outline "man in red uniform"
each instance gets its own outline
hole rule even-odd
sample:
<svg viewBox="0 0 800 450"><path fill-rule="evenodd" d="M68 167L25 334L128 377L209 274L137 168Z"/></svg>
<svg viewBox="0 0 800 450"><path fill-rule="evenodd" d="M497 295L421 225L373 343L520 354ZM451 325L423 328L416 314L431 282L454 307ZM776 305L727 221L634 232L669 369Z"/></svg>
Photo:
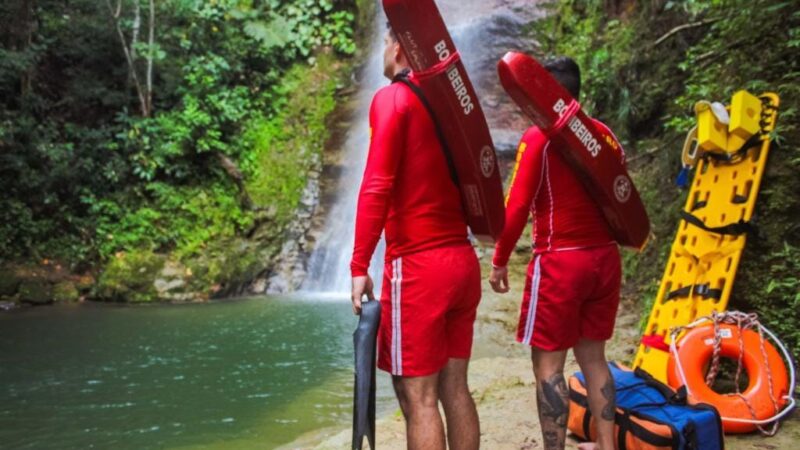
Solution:
<svg viewBox="0 0 800 450"><path fill-rule="evenodd" d="M378 367L392 374L394 388L406 421L409 449L445 449L445 431L437 404L442 401L447 423L447 439L451 449L478 449L479 427L476 409L467 385L467 369L471 351L474 321L480 296L480 271L477 259L467 237L467 227L458 189L450 177L446 160L431 117L420 100L408 86L398 82L381 89L375 94L370 111L371 143L358 201L354 250L351 265L353 310L359 315L363 294L373 300L373 283L368 274L369 262L381 234L385 229L386 255L381 302L381 322L378 334ZM391 79L402 75L415 82L404 53L391 30L385 36L384 75Z"/></svg>
<svg viewBox="0 0 800 450"><path fill-rule="evenodd" d="M590 409L597 425L598 443L582 444L580 448L613 450L613 424L615 409L615 389L604 355L605 341L612 336L619 295L621 273L618 249L598 206L593 202L575 174L561 157L562 151L535 126L527 130L520 142L518 163L507 201L505 227L496 245L490 282L493 289L499 293L508 292L508 259L527 222L529 211L533 216L533 257L529 265L517 334L517 341L531 346L533 369L537 384L537 405L546 450L564 449L568 414L568 390L563 373L567 350L571 347L587 381ZM577 100L580 86L580 74L577 64L571 59L561 57L544 66ZM611 133L606 126L594 120L605 132Z"/></svg>

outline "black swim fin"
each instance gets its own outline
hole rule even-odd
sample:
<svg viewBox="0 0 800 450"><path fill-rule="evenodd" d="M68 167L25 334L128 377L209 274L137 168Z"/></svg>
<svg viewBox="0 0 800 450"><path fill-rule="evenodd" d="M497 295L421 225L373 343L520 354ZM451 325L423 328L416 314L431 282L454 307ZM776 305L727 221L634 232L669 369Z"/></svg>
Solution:
<svg viewBox="0 0 800 450"><path fill-rule="evenodd" d="M353 414L353 439L352 446L353 450L361 450L364 436L366 436L371 449L375 449L376 359L376 341L378 326L380 322L380 302L376 300L362 302L361 314L358 325L353 335L355 354L354 407Z"/></svg>

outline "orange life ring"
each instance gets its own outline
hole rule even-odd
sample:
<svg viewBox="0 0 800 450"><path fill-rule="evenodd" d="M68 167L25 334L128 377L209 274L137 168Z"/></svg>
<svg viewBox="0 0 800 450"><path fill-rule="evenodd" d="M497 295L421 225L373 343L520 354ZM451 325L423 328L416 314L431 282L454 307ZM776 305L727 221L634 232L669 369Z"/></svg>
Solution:
<svg viewBox="0 0 800 450"><path fill-rule="evenodd" d="M756 331L746 330L742 333L744 352L742 359L744 368L749 379L749 384L740 397L736 394L719 394L706 385L705 380L708 365L713 355L714 341L714 326L706 325L689 330L678 343L677 356L684 374L691 403L706 403L716 407L722 417L723 428L726 433L745 433L755 431L757 427L755 424L726 420L726 418L765 420L775 415L786 405L789 386L787 370L783 360L773 345L765 339L764 348L767 357L765 362L761 349L760 336ZM721 340L719 356L738 360L740 351L739 344L739 327L722 323L720 327ZM671 354L669 359L667 372L669 385L676 389L682 385L681 378L675 359L675 355ZM777 411L770 396L769 373L772 378L772 394L778 405ZM755 418L751 412L747 403L754 409Z"/></svg>

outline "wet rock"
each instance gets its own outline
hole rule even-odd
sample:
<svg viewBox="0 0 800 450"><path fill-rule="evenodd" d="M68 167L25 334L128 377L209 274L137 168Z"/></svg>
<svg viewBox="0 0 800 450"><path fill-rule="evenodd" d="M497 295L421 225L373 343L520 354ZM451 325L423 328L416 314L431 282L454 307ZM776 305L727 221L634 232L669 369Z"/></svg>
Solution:
<svg viewBox="0 0 800 450"><path fill-rule="evenodd" d="M80 297L80 293L75 284L75 283L68 281L64 281L58 283L53 286L52 295L53 293L53 300L57 302L71 302L78 301Z"/></svg>
<svg viewBox="0 0 800 450"><path fill-rule="evenodd" d="M46 280L40 279L29 279L21 282L18 293L20 302L32 304L36 305L52 303L53 299L52 291L52 287Z"/></svg>
<svg viewBox="0 0 800 450"><path fill-rule="evenodd" d="M167 280L161 278L154 280L154 286L159 294L160 296L176 289L183 287L186 283L181 279L175 279Z"/></svg>
<svg viewBox="0 0 800 450"><path fill-rule="evenodd" d="M180 292L176 293L168 293L163 296L162 299L175 303L200 302L207 300L207 296L203 294L194 292Z"/></svg>
<svg viewBox="0 0 800 450"><path fill-rule="evenodd" d="M168 261L164 266L160 272L159 277L154 280L153 285L159 298L168 298L172 300L177 300L176 296L182 298L187 297L186 292L182 292L184 288L187 284L184 278L187 274L187 268L179 263L172 261Z"/></svg>
<svg viewBox="0 0 800 450"><path fill-rule="evenodd" d="M19 306L18 302L7 300L4 300L0 301L0 311L10 311L18 308Z"/></svg>
<svg viewBox="0 0 800 450"><path fill-rule="evenodd" d="M264 278L258 278L250 285L250 290L252 294L264 294L267 290L267 286L268 280Z"/></svg>

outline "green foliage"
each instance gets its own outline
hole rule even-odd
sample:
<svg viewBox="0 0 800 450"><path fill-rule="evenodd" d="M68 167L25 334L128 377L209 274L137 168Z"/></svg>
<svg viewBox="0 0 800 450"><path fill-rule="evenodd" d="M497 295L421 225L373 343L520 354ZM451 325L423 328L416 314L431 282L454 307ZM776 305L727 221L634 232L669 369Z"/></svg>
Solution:
<svg viewBox="0 0 800 450"><path fill-rule="evenodd" d="M145 185L138 199L130 196L119 200L110 199L98 201L92 205L92 214L99 218L96 225L97 249L104 255L109 255L121 249L146 249L163 252L178 249L180 255L190 255L200 250L209 240L234 235L252 224L252 216L240 208L237 198L224 184L212 184L206 187L177 187L164 183L154 182Z"/></svg>
<svg viewBox="0 0 800 450"><path fill-rule="evenodd" d="M308 171L318 159L325 137L324 120L332 108L335 76L323 72L341 68L316 62L354 54L355 2L344 0L169 0L156 3L154 45L147 44L147 2L141 1L143 18L133 64L143 84L147 55L153 55L153 114L143 118L124 51L106 3L88 0L36 2L27 21L21 11L34 2L13 1L0 4L0 28L10 30L0 38L0 184L5 188L0 203L0 259L56 258L73 266L111 259L119 251L175 251L179 257L194 257L214 241L244 234L252 228L260 213L242 200L251 194L258 209L279 211L277 221L292 214ZM123 0L120 21L125 39L132 40L134 2L142 0ZM299 95L289 102L295 88L319 94L317 99ZM237 181L231 171L240 169L244 179ZM223 167L221 155L238 168ZM319 79L304 78L306 71ZM242 193L240 185L254 191ZM273 233L282 232L278 222Z"/></svg>
<svg viewBox="0 0 800 450"><path fill-rule="evenodd" d="M328 137L327 118L336 105L334 97L338 79L323 75L334 70L334 60L328 55L321 54L318 59L319 71L312 72L299 65L289 72L278 90L286 101L280 105L280 111L270 120L257 120L250 124L248 131L242 136L241 147L251 148L252 159L242 163L243 170L252 174L248 179L247 188L257 205L265 205L278 198L277 218L288 219L293 212L306 184L306 173L321 161L321 152Z"/></svg>
<svg viewBox="0 0 800 450"><path fill-rule="evenodd" d="M800 200L800 129L797 124L800 99L800 60L796 57L800 42L800 14L790 1L747 2L743 0L627 2L628 8L619 16L609 15L604 9L608 2L596 1L560 0L549 3L552 14L533 27L544 54L567 54L577 59L584 73L583 101L597 117L609 123L624 143L633 175L650 215L654 238L642 254L625 253L626 292L643 300L643 314L647 315L658 285L685 196L672 182L680 168L679 155L682 138L694 122L692 107L697 100L730 101L731 94L743 88L758 94L770 90L782 96L777 129L773 134L774 141L753 220L760 229L759 236L749 238L735 284L730 307L756 311L800 356L800 316L798 312L798 291Z"/></svg>

